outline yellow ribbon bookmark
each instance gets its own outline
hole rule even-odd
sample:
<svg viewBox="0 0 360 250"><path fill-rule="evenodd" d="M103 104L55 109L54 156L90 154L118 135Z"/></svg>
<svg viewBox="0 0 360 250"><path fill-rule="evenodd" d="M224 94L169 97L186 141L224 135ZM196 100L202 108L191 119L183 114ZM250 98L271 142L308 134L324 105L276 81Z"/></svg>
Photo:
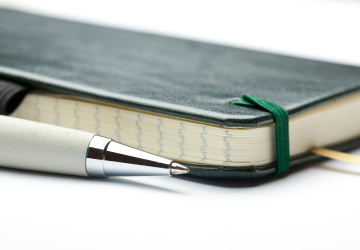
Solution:
<svg viewBox="0 0 360 250"><path fill-rule="evenodd" d="M332 159L338 160L350 163L354 163L355 164L360 165L360 156L353 155L348 153L339 152L337 151L324 148L313 148L313 149L309 151L314 154L315 154Z"/></svg>

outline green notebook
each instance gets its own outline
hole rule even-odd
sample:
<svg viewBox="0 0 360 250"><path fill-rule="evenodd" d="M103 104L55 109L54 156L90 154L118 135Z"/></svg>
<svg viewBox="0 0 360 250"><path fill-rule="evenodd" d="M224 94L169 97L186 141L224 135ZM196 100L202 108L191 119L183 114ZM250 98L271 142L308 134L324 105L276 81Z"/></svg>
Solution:
<svg viewBox="0 0 360 250"><path fill-rule="evenodd" d="M74 22L45 17L8 10L0 9L0 78L27 85L34 89L24 99L12 115L18 117L93 132L110 137L122 143L185 163L191 168L191 174L204 177L251 178L273 175L276 171L276 161L274 123L273 117L270 113L251 107L233 105L232 102L247 94L268 100L285 109L290 117L290 152L292 165L317 158L308 153L311 148L322 146L339 148L345 150L360 145L360 117L358 113L360 106L360 68L356 67L303 59L218 45Z"/></svg>

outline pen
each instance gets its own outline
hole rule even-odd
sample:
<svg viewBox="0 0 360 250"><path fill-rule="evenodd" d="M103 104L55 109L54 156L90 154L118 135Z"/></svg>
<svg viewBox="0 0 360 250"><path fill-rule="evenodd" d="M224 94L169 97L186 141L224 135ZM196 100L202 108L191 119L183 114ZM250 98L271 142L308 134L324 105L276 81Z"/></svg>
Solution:
<svg viewBox="0 0 360 250"><path fill-rule="evenodd" d="M188 168L171 160L148 153L116 142L108 138L91 133L15 118L4 116L0 116L0 166L4 167L46 172L87 177L97 177L101 178L113 176L156 175L168 175L185 174L189 172Z"/></svg>

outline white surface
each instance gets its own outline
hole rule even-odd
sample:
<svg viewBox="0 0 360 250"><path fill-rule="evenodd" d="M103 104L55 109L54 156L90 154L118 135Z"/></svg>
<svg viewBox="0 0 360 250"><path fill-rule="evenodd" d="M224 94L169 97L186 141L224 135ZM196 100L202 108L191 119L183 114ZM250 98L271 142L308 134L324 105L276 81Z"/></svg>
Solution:
<svg viewBox="0 0 360 250"><path fill-rule="evenodd" d="M360 167L331 160L302 167L284 178L270 180L263 182L226 181L219 183L162 177L132 177L103 180L86 179L19 171L0 169L0 249L7 249L278 249L359 249L360 209L358 194L360 187ZM95 1L47 1L33 0L32 5L26 0L0 0L0 3L27 8L38 12L118 26L147 30L227 44L250 47L308 57L360 65L359 38L358 25L360 21L360 1L278 1L178 1ZM353 152L360 154L359 150Z"/></svg>

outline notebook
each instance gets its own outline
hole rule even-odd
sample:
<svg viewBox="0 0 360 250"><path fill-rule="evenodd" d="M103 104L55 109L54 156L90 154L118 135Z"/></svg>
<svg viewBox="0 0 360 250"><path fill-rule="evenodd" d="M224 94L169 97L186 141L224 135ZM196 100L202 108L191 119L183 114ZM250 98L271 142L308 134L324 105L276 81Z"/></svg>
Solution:
<svg viewBox="0 0 360 250"><path fill-rule="evenodd" d="M247 94L268 100L284 108L290 116L290 152L292 165L317 158L308 153L312 147L327 147L345 150L360 145L360 118L357 114L360 107L360 69L356 67L291 57L157 35L67 21L4 9L0 9L0 78L25 85L31 89L11 116L97 133L114 139L124 144L179 161L190 167L190 173L197 176L235 178L255 178L274 174L276 169L275 137L273 115L255 108L230 104Z"/></svg>

